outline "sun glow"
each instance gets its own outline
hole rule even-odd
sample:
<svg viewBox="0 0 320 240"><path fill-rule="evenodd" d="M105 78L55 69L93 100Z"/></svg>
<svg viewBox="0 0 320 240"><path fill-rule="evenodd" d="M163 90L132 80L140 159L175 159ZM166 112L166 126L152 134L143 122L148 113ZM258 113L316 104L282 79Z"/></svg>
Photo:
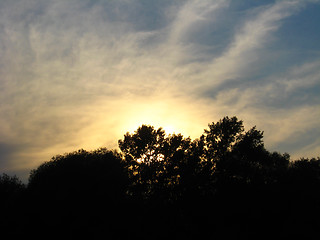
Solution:
<svg viewBox="0 0 320 240"><path fill-rule="evenodd" d="M144 124L154 126L156 129L160 127L164 129L166 134L172 134L176 133L176 134L180 133L184 134L181 128L181 121L183 118L181 111L180 113L174 112L174 108L168 104L164 102L155 102L147 104L141 104L136 108L130 111L129 121L125 123L126 131L133 132L140 126Z"/></svg>
<svg viewBox="0 0 320 240"><path fill-rule="evenodd" d="M181 133L177 131L176 128L170 125L166 125L168 126L164 126L163 129L165 130L166 134L176 134Z"/></svg>
<svg viewBox="0 0 320 240"><path fill-rule="evenodd" d="M133 134L141 125L148 125L152 126L156 129L161 128L165 131L166 135L173 134L181 134L185 137L198 138L206 125L206 123L201 122L201 118L194 119L193 116L199 116L198 111L200 107L194 108L191 103L167 96L160 98L152 98L147 101L140 99L122 99L115 102L111 107L106 104L107 99L100 99L93 105L99 106L98 110L92 110L91 106L83 110L87 113L88 118L83 120L87 123L77 134L76 141L70 145L68 149L62 149L58 151L61 152L82 148L88 150L92 150L101 147L107 147L111 149L118 148L118 139L123 139L123 135L128 132Z"/></svg>

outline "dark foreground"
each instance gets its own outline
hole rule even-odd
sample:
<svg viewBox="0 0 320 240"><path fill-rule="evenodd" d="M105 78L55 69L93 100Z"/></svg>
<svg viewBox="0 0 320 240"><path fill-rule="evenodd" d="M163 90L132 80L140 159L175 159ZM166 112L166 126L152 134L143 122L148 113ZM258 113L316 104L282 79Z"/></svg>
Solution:
<svg viewBox="0 0 320 240"><path fill-rule="evenodd" d="M264 148L261 132L253 128L245 132L241 121L227 117L216 123L212 123L199 139L193 141L180 135L166 135L162 129L157 130L149 126L142 126L133 134L128 133L119 142L120 152L99 149L91 152L83 150L55 157L31 172L28 184L24 185L17 178L2 175L0 179L0 202L1 206L0 237L4 239L191 239L320 239L320 158L291 161L288 154L272 153Z"/></svg>

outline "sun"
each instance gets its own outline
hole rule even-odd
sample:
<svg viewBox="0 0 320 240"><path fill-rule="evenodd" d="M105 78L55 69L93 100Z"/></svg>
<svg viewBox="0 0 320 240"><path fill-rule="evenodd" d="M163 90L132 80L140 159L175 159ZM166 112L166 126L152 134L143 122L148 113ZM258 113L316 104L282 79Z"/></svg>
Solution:
<svg viewBox="0 0 320 240"><path fill-rule="evenodd" d="M176 129L176 128L171 125L166 125L168 126L164 126L162 127L167 135L172 134L178 134L179 133Z"/></svg>

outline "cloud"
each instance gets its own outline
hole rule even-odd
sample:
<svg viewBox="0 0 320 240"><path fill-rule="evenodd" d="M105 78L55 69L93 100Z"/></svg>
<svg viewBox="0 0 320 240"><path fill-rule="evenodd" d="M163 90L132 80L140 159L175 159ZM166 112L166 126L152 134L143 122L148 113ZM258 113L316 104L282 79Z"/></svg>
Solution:
<svg viewBox="0 0 320 240"><path fill-rule="evenodd" d="M201 87L205 89L209 88L216 88L220 85L232 80L248 77L252 75L256 75L261 68L259 58L264 55L266 51L269 51L268 46L271 46L274 36L272 35L281 25L281 20L291 16L293 14L302 6L301 2L295 1L280 1L273 4L260 7L257 9L251 10L244 19L240 19L241 24L237 24L238 26L235 31L232 40L223 53L219 56L212 59L210 65L204 67L208 69L203 71L202 79L206 79L206 85L203 80L201 83Z"/></svg>
<svg viewBox="0 0 320 240"><path fill-rule="evenodd" d="M261 129L265 130L265 139L267 146L274 150L280 149L291 153L295 159L304 156L314 156L318 154L318 149L314 143L319 142L318 134L316 129L320 129L320 125L318 120L320 116L319 106L320 100L316 92L319 87L319 60L312 62L290 68L281 73L270 75L264 79L260 79L257 83L244 84L244 85L239 84L219 91L214 100L217 107L218 105L222 115L230 115L230 113L236 113L236 115L245 120L249 127L255 124ZM304 150L302 155L300 148L302 143L308 151Z"/></svg>
<svg viewBox="0 0 320 240"><path fill-rule="evenodd" d="M175 17L170 26L169 31L169 37L167 41L172 44L178 45L180 44L187 43L187 41L194 37L196 31L197 33L199 29L203 27L204 23L209 22L213 22L216 18L217 12L219 12L224 8L228 6L229 1L219 0L214 2L210 1L203 0L205 1L187 1L177 12Z"/></svg>
<svg viewBox="0 0 320 240"><path fill-rule="evenodd" d="M318 89L319 61L310 58L307 62L300 59L296 64L289 63L273 64L274 59L282 59L283 52L274 52L273 47L279 42L276 35L282 28L285 22L308 5L304 1L277 1L269 5L260 4L238 10L239 2L223 0L215 1L192 0L188 1L140 1L49 1L25 0L12 2L1 2L0 11L0 84L0 135L3 146L11 146L8 151L0 153L7 160L0 162L0 167L12 171L20 171L33 168L53 155L82 148L93 149L101 146L116 147L117 141L127 131L132 131L142 123L151 124L180 132L193 138L198 137L209 122L216 121L226 115L236 115L250 127L255 124L266 132L266 143L274 149L289 151L299 145L295 156L308 151L313 154L320 152L313 143L318 141L318 136L312 135L305 146L291 138L307 138L307 133L318 126L316 121L319 99L314 89Z"/></svg>

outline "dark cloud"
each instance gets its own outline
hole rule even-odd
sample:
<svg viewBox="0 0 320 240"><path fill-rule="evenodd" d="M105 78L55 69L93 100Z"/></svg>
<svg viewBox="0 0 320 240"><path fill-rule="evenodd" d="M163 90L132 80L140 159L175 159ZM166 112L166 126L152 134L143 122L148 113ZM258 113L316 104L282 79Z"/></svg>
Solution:
<svg viewBox="0 0 320 240"><path fill-rule="evenodd" d="M7 167L9 162L10 162L10 158L13 153L19 149L15 146L5 143L0 143L0 165L1 163L0 168L2 171Z"/></svg>

